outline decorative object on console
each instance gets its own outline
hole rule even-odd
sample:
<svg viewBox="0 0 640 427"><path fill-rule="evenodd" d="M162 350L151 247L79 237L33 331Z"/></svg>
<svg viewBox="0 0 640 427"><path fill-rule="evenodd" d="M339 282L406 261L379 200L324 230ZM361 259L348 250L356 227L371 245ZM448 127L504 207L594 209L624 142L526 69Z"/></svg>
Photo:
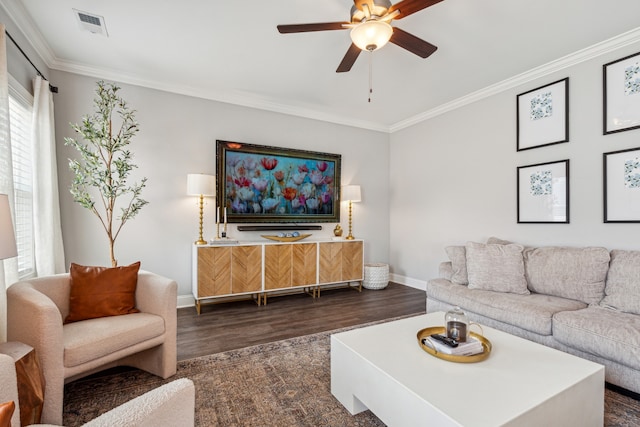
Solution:
<svg viewBox="0 0 640 427"><path fill-rule="evenodd" d="M351 9L350 22L340 22L282 25L277 26L279 32L283 34L315 31L338 30L351 28L351 37L352 43L337 69L336 72L349 72L362 50L371 52L382 47L389 41L423 58L427 58L436 51L437 47L390 24L393 19L398 20L440 2L441 0L404 0L392 5L389 0L354 0L354 5Z"/></svg>
<svg viewBox="0 0 640 427"><path fill-rule="evenodd" d="M628 56L603 65L603 135L640 128L640 52Z"/></svg>
<svg viewBox="0 0 640 427"><path fill-rule="evenodd" d="M0 194L0 260L14 257L18 255L14 230L10 210L8 196L4 194Z"/></svg>
<svg viewBox="0 0 640 427"><path fill-rule="evenodd" d="M352 234L352 202L361 202L361 189L359 185L348 185L342 187L341 191L342 191L341 197L343 202L349 202L349 232L345 239L349 240L353 240L355 238Z"/></svg>
<svg viewBox="0 0 640 427"><path fill-rule="evenodd" d="M569 223L569 159L565 160L517 167L517 223Z"/></svg>
<svg viewBox="0 0 640 427"><path fill-rule="evenodd" d="M219 204L227 209L228 223L261 223L340 222L340 213L338 198L340 181L341 155L223 141L217 140L216 175L218 184L217 195Z"/></svg>
<svg viewBox="0 0 640 427"><path fill-rule="evenodd" d="M195 244L204 244L208 243L203 239L203 213L204 197L214 197L216 184L215 176L203 174L188 174L187 179L187 195L194 195L199 197L199 237Z"/></svg>
<svg viewBox="0 0 640 427"><path fill-rule="evenodd" d="M277 235L261 235L261 237L271 240L282 242L293 242L301 240L311 236L311 234L299 234L297 231L292 233L280 233Z"/></svg>
<svg viewBox="0 0 640 427"><path fill-rule="evenodd" d="M340 225L341 224L337 224L333 232L335 237L341 237L343 233L343 230Z"/></svg>
<svg viewBox="0 0 640 427"><path fill-rule="evenodd" d="M603 153L603 175L604 223L635 223L640 222L640 147Z"/></svg>
<svg viewBox="0 0 640 427"><path fill-rule="evenodd" d="M65 144L74 147L80 154L82 160L69 160L69 166L75 177L69 189L75 201L98 217L108 237L112 268L117 266L114 250L115 241L125 223L136 215L148 202L140 197L142 190L146 185L147 178L143 178L139 183L129 184L127 181L132 170L137 167L131 160L132 155L128 147L132 138L139 130L134 114L123 99L118 95L119 87L99 80L97 84L97 96L94 100L96 111L94 115L84 117L81 124L71 124L72 129L89 143L85 144L73 138L65 137ZM128 195L129 199L119 208L116 200ZM104 211L98 210L101 205Z"/></svg>
<svg viewBox="0 0 640 427"><path fill-rule="evenodd" d="M521 151L565 142L569 142L569 104L568 87L569 77L524 93L517 95L517 151Z"/></svg>

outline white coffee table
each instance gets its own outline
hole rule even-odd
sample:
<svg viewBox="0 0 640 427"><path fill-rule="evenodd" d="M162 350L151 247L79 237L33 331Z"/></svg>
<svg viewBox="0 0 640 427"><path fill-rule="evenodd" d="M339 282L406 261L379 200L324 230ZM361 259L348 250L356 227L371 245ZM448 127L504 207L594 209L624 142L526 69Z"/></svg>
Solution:
<svg viewBox="0 0 640 427"><path fill-rule="evenodd" d="M439 359L423 351L417 343L417 332L426 327L444 325L444 312L423 315L331 335L331 392L353 414L369 409L389 426L530 426L534 427L569 426L602 426L604 414L604 366L511 335L488 327L483 327L484 334L492 343L493 349L489 358L479 363L455 363Z"/></svg>

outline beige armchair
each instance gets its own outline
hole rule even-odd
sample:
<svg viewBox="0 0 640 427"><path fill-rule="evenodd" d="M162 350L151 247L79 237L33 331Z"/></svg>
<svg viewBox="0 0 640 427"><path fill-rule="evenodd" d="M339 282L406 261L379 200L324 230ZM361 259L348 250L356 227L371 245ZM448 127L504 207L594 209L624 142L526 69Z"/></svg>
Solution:
<svg viewBox="0 0 640 427"><path fill-rule="evenodd" d="M42 423L62 424L64 384L95 372L116 366L133 366L164 378L175 375L177 362L176 344L177 322L177 286L175 281L144 271L139 271L136 293L136 305L140 313L92 319L66 324L62 323L69 312L70 274L62 274L15 283L7 289L7 340L23 342L35 348L46 381Z"/></svg>

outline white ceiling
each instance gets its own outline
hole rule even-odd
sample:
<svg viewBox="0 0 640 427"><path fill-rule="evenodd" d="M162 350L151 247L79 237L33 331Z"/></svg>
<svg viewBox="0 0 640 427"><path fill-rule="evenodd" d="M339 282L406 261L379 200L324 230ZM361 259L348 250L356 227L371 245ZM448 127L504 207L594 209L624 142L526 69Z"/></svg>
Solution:
<svg viewBox="0 0 640 427"><path fill-rule="evenodd" d="M51 68L217 100L389 132L437 108L603 41L630 31L639 34L640 0L445 0L392 24L438 46L438 51L425 60L391 44L373 53L373 94L371 103L367 102L369 80L368 53L362 53L349 73L334 73L350 44L349 30L279 35L276 24L349 21L350 0L278 0L274 1L202 0L161 1L155 0L0 0L1 4ZM73 8L104 17L109 38L82 31L73 12Z"/></svg>

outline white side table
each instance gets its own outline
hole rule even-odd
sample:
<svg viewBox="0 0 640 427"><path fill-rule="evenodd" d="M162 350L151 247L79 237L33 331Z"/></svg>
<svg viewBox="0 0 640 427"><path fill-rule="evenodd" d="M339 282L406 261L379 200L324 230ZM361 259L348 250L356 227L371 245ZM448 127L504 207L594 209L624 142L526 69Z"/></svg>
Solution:
<svg viewBox="0 0 640 427"><path fill-rule="evenodd" d="M364 265L364 273L363 288L368 289L377 290L386 288L388 284L389 280L389 268L388 264L380 263L369 263Z"/></svg>

